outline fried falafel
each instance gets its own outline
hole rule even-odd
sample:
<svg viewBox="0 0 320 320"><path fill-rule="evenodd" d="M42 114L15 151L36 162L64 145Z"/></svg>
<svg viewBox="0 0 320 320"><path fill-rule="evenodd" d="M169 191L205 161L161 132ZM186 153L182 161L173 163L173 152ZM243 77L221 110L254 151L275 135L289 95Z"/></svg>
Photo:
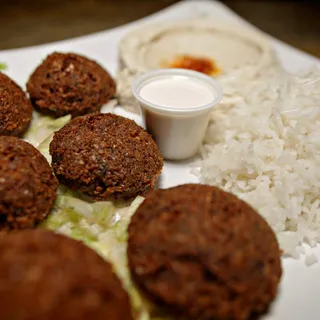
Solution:
<svg viewBox="0 0 320 320"><path fill-rule="evenodd" d="M128 229L128 260L132 275L137 284L152 302L158 303L169 313L188 319L212 319L245 320L265 312L275 297L282 273L279 247L274 233L267 223L255 210L232 194L223 191L218 188L204 185L183 185L171 189L151 191L134 215Z"/></svg>
<svg viewBox="0 0 320 320"><path fill-rule="evenodd" d="M129 298L117 276L113 273L112 266L96 253L79 241L42 229L36 229L16 232L0 237L0 319L31 320L86 320L91 319L100 320L132 320L131 310Z"/></svg>
<svg viewBox="0 0 320 320"><path fill-rule="evenodd" d="M33 228L48 215L53 205L56 198L56 191L58 186L58 182L54 175L51 167L43 155L35 148L30 144L16 137L0 136L0 231L9 231L15 229L20 229Z"/></svg>
<svg viewBox="0 0 320 320"><path fill-rule="evenodd" d="M143 194L154 187L155 182L160 174L163 164L163 158L156 144L150 135L133 121L115 114L91 114L74 119L60 130L56 132L50 145L50 153L52 157L52 166L57 177L61 183L74 190L80 191L96 200L117 199L130 199Z"/></svg>
<svg viewBox="0 0 320 320"><path fill-rule="evenodd" d="M4 74L0 72L0 135L13 136L21 136L28 128L31 122L33 109L31 103L23 91L14 81Z"/></svg>
<svg viewBox="0 0 320 320"><path fill-rule="evenodd" d="M32 104L39 112L53 116L58 117L70 114L74 117L85 114L100 111L101 107L115 94L115 82L106 70L105 70L96 62L78 54L68 53L55 53L51 54L38 66L30 77L27 84L27 88Z"/></svg>

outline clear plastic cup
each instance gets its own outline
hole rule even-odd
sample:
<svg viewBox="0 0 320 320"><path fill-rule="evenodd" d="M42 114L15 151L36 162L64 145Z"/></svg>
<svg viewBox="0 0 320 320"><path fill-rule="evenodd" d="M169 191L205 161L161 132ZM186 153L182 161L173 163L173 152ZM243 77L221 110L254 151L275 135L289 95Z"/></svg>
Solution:
<svg viewBox="0 0 320 320"><path fill-rule="evenodd" d="M222 97L222 89L218 82L213 78L199 72L183 69L161 69L148 72L136 78L133 84L132 89L133 94L140 103L147 131L154 137L164 158L168 160L181 160L189 158L196 155L202 143L210 118L210 114L212 110L220 101ZM168 107L164 107L148 101L141 97L140 92L141 88L148 83L157 80L178 76L182 76L196 80L212 90L213 95L213 99L207 104L199 106L182 108Z"/></svg>

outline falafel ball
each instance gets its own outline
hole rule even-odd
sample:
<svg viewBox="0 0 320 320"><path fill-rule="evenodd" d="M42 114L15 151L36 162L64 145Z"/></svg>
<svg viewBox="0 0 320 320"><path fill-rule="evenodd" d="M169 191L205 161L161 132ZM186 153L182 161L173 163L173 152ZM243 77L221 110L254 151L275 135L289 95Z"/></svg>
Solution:
<svg viewBox="0 0 320 320"><path fill-rule="evenodd" d="M0 135L11 136L21 136L28 128L31 122L33 109L31 103L23 91L14 81L4 74L0 72Z"/></svg>
<svg viewBox="0 0 320 320"><path fill-rule="evenodd" d="M53 173L52 169L46 159L38 150L28 143L15 137L0 136L0 231L9 231L15 229L23 229L35 227L40 222L48 215L55 201L58 182Z"/></svg>
<svg viewBox="0 0 320 320"><path fill-rule="evenodd" d="M100 320L132 320L130 302L127 294L124 290L119 280L112 270L112 266L95 252L80 242L46 230L37 229L16 232L0 237L0 319L31 320L86 320L91 319Z"/></svg>
<svg viewBox="0 0 320 320"><path fill-rule="evenodd" d="M233 195L211 186L191 184L180 186L165 190L157 190L150 193L134 214L128 229L128 261L134 280L151 301L159 303L166 311L188 319L215 319L242 320L251 318L267 311L269 305L275 297L282 273L279 247L274 233L265 220L250 206Z"/></svg>
<svg viewBox="0 0 320 320"><path fill-rule="evenodd" d="M32 104L39 112L53 116L58 117L70 114L74 117L85 114L100 111L101 107L115 94L115 83L107 71L102 68L98 63L83 56L71 53L59 53L55 52L47 57L36 69L30 77L27 84L27 88Z"/></svg>
<svg viewBox="0 0 320 320"><path fill-rule="evenodd" d="M154 187L155 182L160 174L163 166L163 158L156 144L150 135L133 121L123 117L108 113L110 114L92 114L76 118L55 133L50 146L50 153L52 157L52 166L59 181L73 190L78 190L96 200L117 199L130 199L143 194Z"/></svg>

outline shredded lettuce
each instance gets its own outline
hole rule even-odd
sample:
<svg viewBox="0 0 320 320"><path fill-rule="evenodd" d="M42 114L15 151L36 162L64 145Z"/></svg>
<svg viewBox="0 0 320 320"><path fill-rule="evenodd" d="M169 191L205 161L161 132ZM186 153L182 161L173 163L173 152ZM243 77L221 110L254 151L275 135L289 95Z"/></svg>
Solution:
<svg viewBox="0 0 320 320"><path fill-rule="evenodd" d="M7 69L7 64L0 62L0 71L3 71Z"/></svg>
<svg viewBox="0 0 320 320"><path fill-rule="evenodd" d="M51 164L51 156L49 152L49 147L51 142L53 138L54 133L51 133L45 140L38 145L38 149L47 160L49 164L50 162Z"/></svg>
<svg viewBox="0 0 320 320"><path fill-rule="evenodd" d="M31 125L29 129L24 136L24 139L36 147L37 147L53 133L61 128L68 123L71 119L71 115L67 115L63 117L57 118L53 118L49 116L44 116L37 112L35 112ZM49 142L50 143L51 139Z"/></svg>
<svg viewBox="0 0 320 320"><path fill-rule="evenodd" d="M142 320L150 320L149 314L150 306L138 291L132 282L127 264L127 257L126 253L127 245L127 228L133 214L144 199L143 197L138 197L129 205L126 203L115 203L108 201L90 203L80 198L80 196L64 187L59 187L58 196L53 210L49 217L42 223L41 227L53 230L83 242L113 264L115 271L123 281L123 284L130 296L133 308L137 319Z"/></svg>

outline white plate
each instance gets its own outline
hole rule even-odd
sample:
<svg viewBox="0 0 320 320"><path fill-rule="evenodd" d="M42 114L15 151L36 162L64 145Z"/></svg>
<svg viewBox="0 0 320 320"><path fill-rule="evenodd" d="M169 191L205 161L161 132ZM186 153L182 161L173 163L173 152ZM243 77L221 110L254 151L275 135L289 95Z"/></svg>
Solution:
<svg viewBox="0 0 320 320"><path fill-rule="evenodd" d="M27 48L12 50L0 51L0 61L8 64L9 68L6 73L24 87L29 75L44 57L53 51L71 51L84 54L98 61L114 75L118 65L117 56L117 49L120 39L131 29L147 22L151 22L186 18L197 13L209 13L220 18L238 22L253 27L225 6L215 1L194 1L181 2L153 15L132 23L110 30L74 39ZM320 264L316 264L308 268L304 264L303 260L283 259L284 273L279 295L270 313L262 319L283 320L312 320L320 319L320 305L319 301L320 291ZM275 39L270 37L283 67L289 71L295 71L309 67L316 62L320 67L320 60L287 45ZM168 187L188 182L197 182L196 178L189 173L188 162L170 163L166 162L161 180L161 187ZM308 251L315 252L320 260L320 247ZM140 119L135 118L138 123ZM119 112L124 115L123 111Z"/></svg>

